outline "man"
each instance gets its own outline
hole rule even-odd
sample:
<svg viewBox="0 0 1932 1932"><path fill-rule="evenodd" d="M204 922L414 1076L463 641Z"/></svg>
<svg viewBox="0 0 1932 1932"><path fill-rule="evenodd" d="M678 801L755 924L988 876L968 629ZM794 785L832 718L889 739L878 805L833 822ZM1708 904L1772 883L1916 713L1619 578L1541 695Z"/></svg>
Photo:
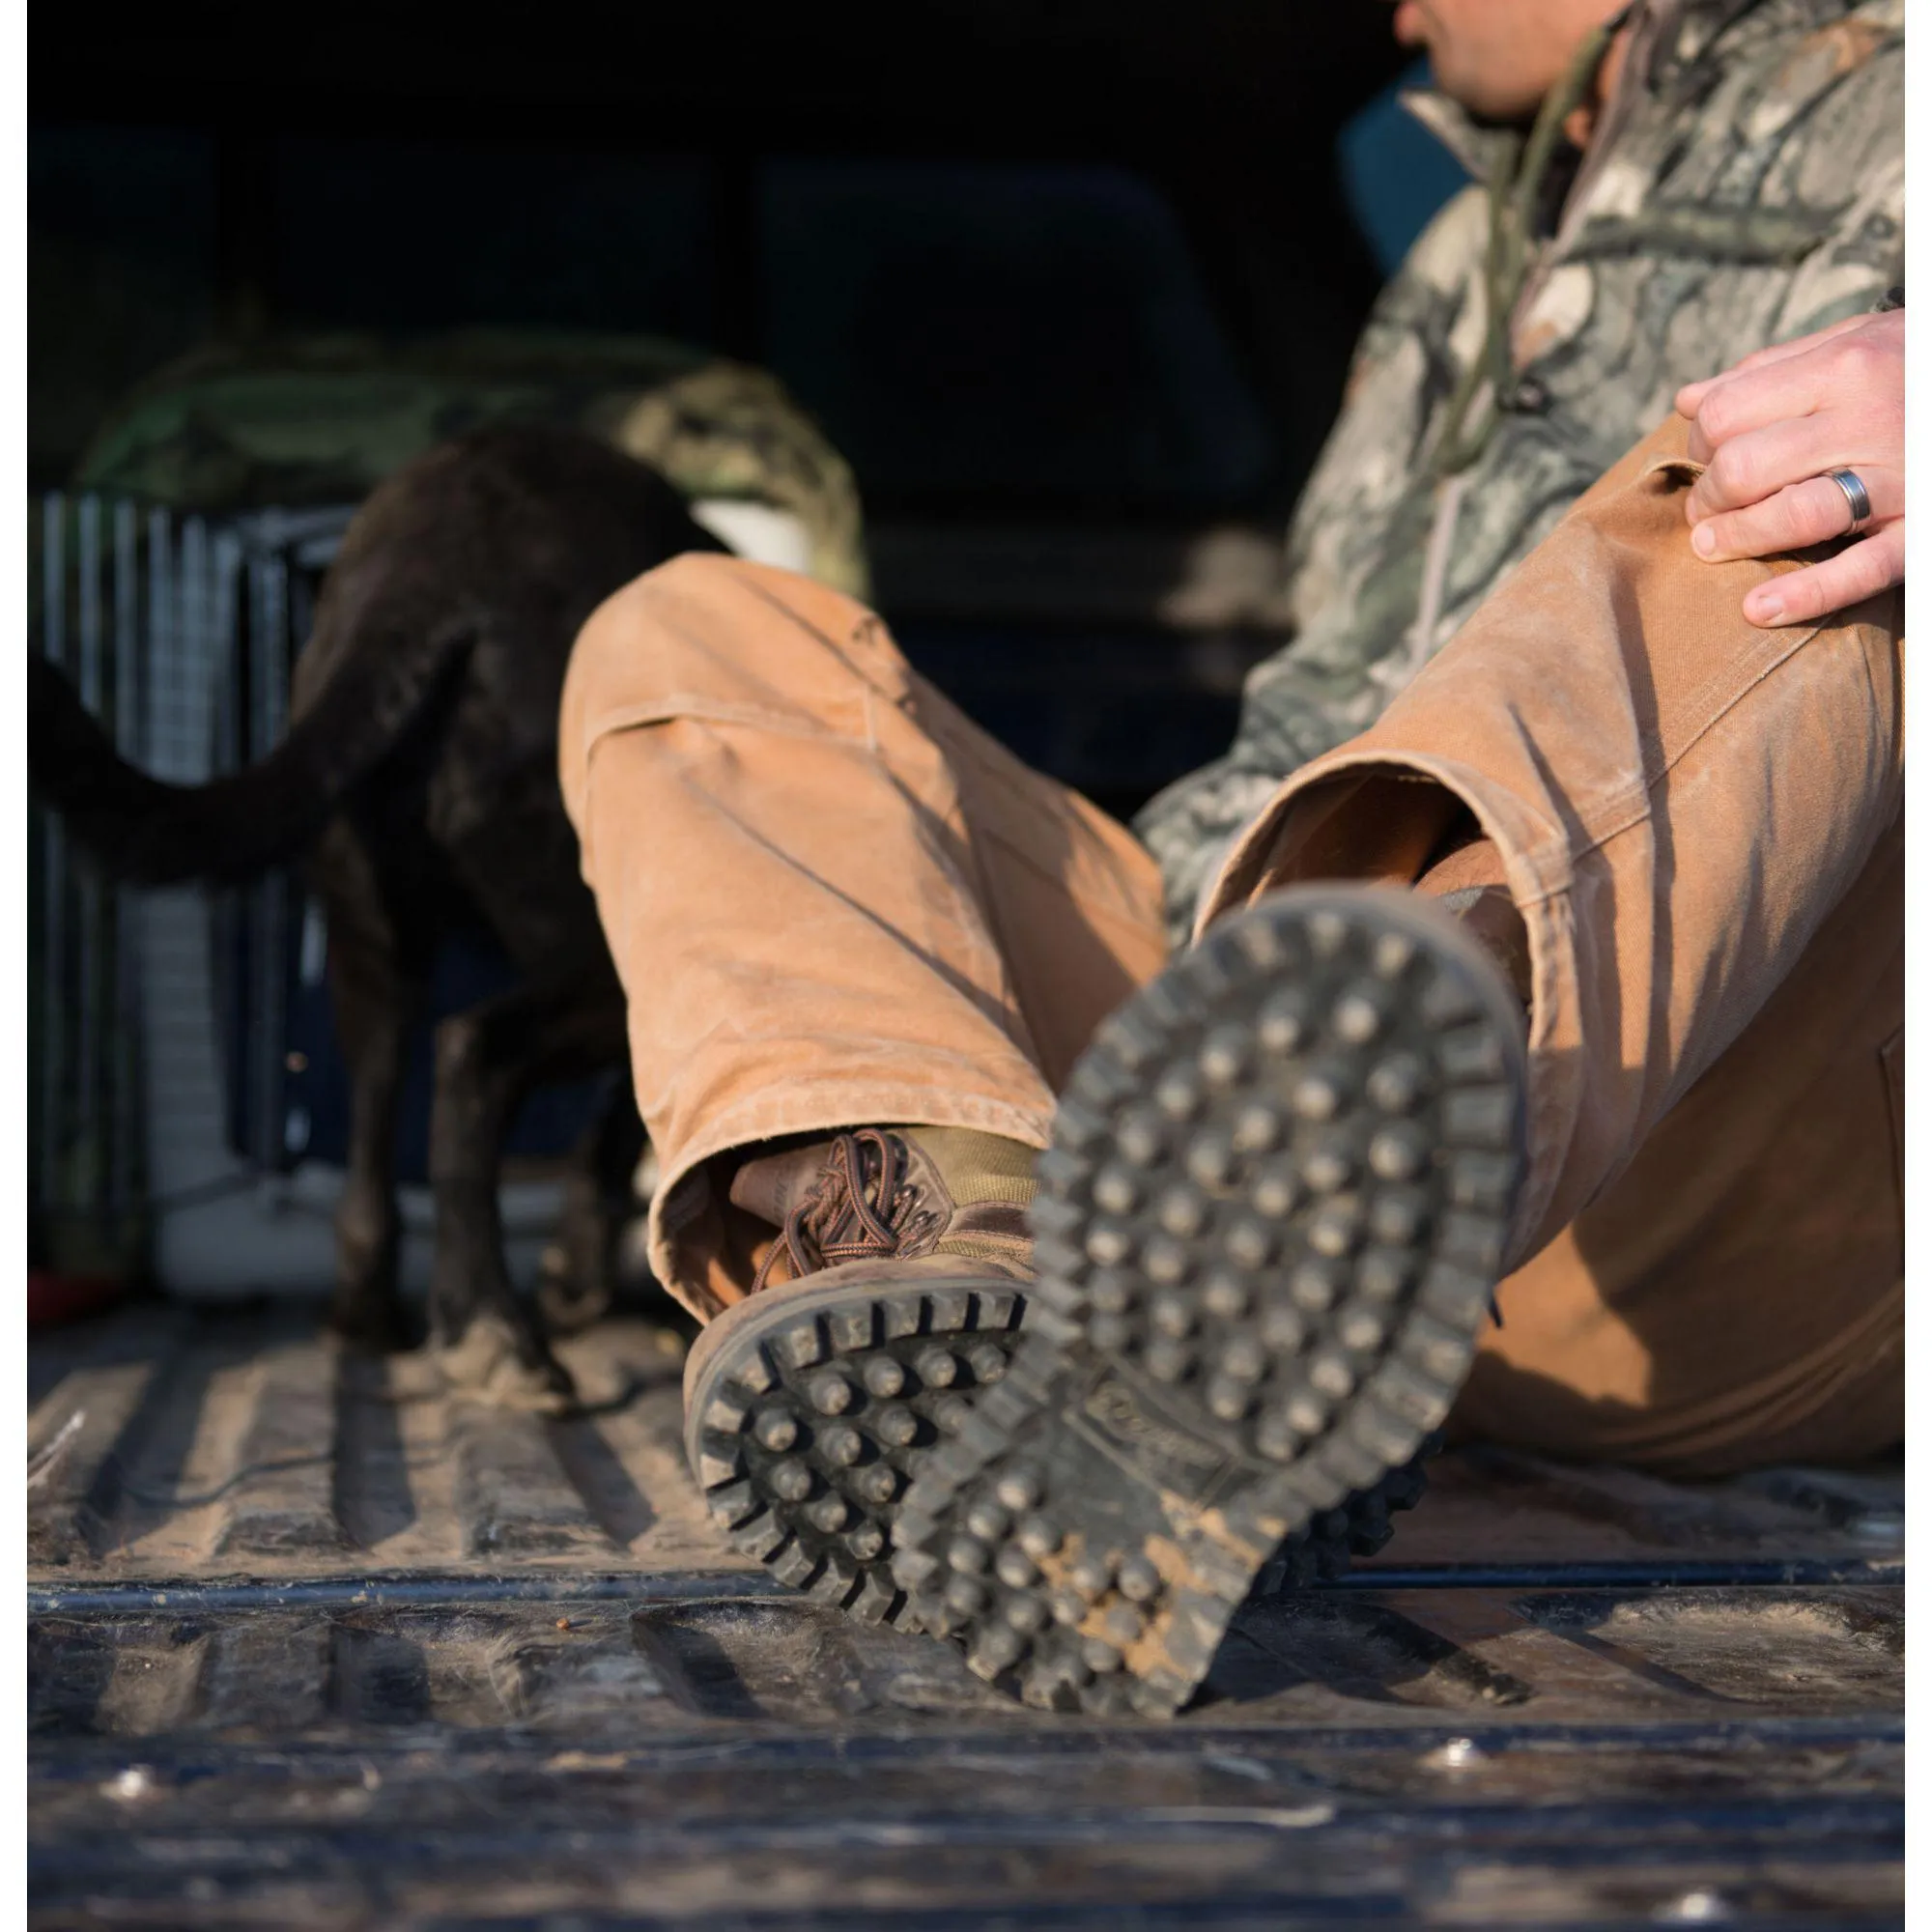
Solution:
<svg viewBox="0 0 1932 1932"><path fill-rule="evenodd" d="M1478 180L1440 213L1376 306L1359 348L1344 412L1305 493L1290 537L1294 644L1254 674L1234 749L1151 805L1137 826L1168 878L1171 938L1181 944L1219 858L1287 773L1366 726L1591 483L1670 411L1677 386L1864 308L1903 274L1902 6L1811 6L1804 0L1657 0L1635 11L1596 61L1594 31L1619 15L1603 0L1405 0L1395 18L1406 38L1426 38L1436 75L1453 96L1418 105ZM1516 124L1542 101L1546 126L1525 137ZM1517 239L1538 216L1548 237L1539 250ZM1557 121L1589 142L1580 151L1552 136Z"/></svg>
<svg viewBox="0 0 1932 1932"><path fill-rule="evenodd" d="M906 1619L961 1643L974 1669L1042 1705L1171 1712L1200 1681L1230 1614L1286 1541L1364 1536L1442 1418L1505 1439L1691 1470L1880 1448L1899 1435L1900 664L1895 598L1822 625L1754 629L1746 599L1806 594L1731 518L1820 513L1771 416L1764 370L1685 394L1700 424L1658 430L1681 385L1767 344L1864 312L1902 272L1898 0L1656 0L1616 14L1596 0L1410 0L1397 18L1468 111L1432 108L1489 180L1444 211L1381 301L1293 535L1296 637L1253 677L1234 751L1152 804L1133 836L1000 750L911 671L864 607L781 572L682 559L620 592L579 639L563 710L562 782L627 994L639 1097L664 1174L651 1232L661 1277L707 1321L687 1372L690 1452L719 1521L783 1577L863 1616ZM1863 484L1820 479L1850 526ZM1711 526L1714 563L1692 553L1686 523Z"/></svg>

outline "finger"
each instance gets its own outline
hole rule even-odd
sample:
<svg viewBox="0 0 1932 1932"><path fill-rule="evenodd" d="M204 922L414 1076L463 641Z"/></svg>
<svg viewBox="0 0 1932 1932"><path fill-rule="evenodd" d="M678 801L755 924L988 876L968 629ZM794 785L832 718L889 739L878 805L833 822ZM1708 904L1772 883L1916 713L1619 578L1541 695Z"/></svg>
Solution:
<svg viewBox="0 0 1932 1932"><path fill-rule="evenodd" d="M1849 534L1852 511L1845 492L1827 475L1818 475L1781 489L1766 498L1736 511L1715 514L1697 524L1690 538L1695 554L1709 562L1768 555L1805 548ZM1872 524L1883 524L1904 513L1904 478L1893 471L1861 468L1857 472L1872 503Z"/></svg>
<svg viewBox="0 0 1932 1932"><path fill-rule="evenodd" d="M1809 415L1842 397L1842 385L1832 383L1833 351L1828 348L1790 356L1766 367L1730 376L1710 389L1693 415L1688 445L1692 460L1708 464L1729 440L1777 422Z"/></svg>
<svg viewBox="0 0 1932 1932"><path fill-rule="evenodd" d="M1735 371L1713 385L1699 403L1688 440L1689 452L1694 461L1708 462L1731 439L1779 419L1877 405L1888 395L1902 396L1904 335L1896 316L1855 317L1854 326L1758 369ZM1859 450L1839 460L1880 454L1872 450Z"/></svg>
<svg viewBox="0 0 1932 1932"><path fill-rule="evenodd" d="M1745 374L1754 372L1804 354L1833 338L1864 325L1871 319L1863 315L1850 317L1805 335L1753 352L1723 371L1683 386L1678 392L1674 407L1681 415L1694 416L1706 397L1718 386Z"/></svg>
<svg viewBox="0 0 1932 1932"><path fill-rule="evenodd" d="M1744 614L1753 625L1768 628L1814 621L1861 602L1903 582L1905 571L1905 525L1900 518L1824 562L1781 576L1753 589L1743 602Z"/></svg>
<svg viewBox="0 0 1932 1932"><path fill-rule="evenodd" d="M1716 451L1687 496L1686 516L1693 525L1710 516L1759 502L1786 486L1816 476L1845 461L1857 461L1857 454L1848 456L1840 449L1844 425L1830 415L1802 414L1777 420L1728 439Z"/></svg>

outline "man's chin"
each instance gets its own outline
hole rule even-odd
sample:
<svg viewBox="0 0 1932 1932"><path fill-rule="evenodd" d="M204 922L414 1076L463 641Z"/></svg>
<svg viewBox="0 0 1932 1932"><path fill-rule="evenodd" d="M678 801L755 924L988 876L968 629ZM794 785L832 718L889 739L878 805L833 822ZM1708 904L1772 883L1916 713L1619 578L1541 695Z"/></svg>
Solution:
<svg viewBox="0 0 1932 1932"><path fill-rule="evenodd" d="M1400 0L1393 17L1393 34L1400 45L1422 48L1428 44L1427 26L1423 12L1415 0Z"/></svg>

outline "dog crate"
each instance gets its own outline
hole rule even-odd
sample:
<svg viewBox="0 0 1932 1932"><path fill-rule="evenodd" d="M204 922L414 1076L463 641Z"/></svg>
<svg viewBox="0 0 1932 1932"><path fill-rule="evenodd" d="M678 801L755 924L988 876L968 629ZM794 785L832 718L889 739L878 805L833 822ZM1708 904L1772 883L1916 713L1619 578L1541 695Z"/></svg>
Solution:
<svg viewBox="0 0 1932 1932"><path fill-rule="evenodd" d="M123 1274L146 1265L168 1292L194 1298L324 1291L333 1279L333 1216L347 1137L346 1078L326 996L327 931L295 872L275 870L244 888L138 890L106 884L74 849L55 815L33 809L29 853L30 1176L33 1237L43 1259L64 1272ZM353 506L194 517L102 496L50 494L30 507L31 644L65 670L128 759L168 782L195 783L261 757L285 730L293 659L308 634L322 579L353 514ZM454 945L439 963L404 1088L398 1148L406 1289L427 1288L432 1218L425 1164L434 1022L506 984L508 963ZM604 1099L603 1082L534 1094L510 1135L500 1207L512 1272L527 1280L561 1206L556 1168ZM694 514L738 553L798 569L806 558L805 529L791 514L755 502L697 502Z"/></svg>

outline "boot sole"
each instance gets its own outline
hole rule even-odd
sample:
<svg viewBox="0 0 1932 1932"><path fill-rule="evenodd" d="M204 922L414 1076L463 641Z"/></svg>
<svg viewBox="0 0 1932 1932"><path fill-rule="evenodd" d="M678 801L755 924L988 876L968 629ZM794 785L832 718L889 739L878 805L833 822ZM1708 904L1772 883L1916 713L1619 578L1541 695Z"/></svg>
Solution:
<svg viewBox="0 0 1932 1932"><path fill-rule="evenodd" d="M756 1558L787 1583L867 1623L903 1624L907 1603L890 1571L897 1506L931 1450L962 1428L975 1399L983 1401L1008 1372L1026 1312L1026 1292L1009 1277L861 1289L842 1283L775 1298L767 1320L751 1315L703 1365L687 1408L687 1451L713 1520L739 1551Z"/></svg>
<svg viewBox="0 0 1932 1932"><path fill-rule="evenodd" d="M1306 887L1278 895L1217 928L1106 1022L1075 1070L1039 1169L1031 1329L1006 1377L923 1463L898 1515L894 1573L922 1627L960 1643L972 1670L1040 1707L1167 1716L1183 1705L1207 1672L1233 1612L1269 1572L1359 1510L1413 1499L1417 1460L1463 1382L1494 1288L1522 1168L1525 1061L1520 1011L1492 964L1448 915L1411 894Z"/></svg>
<svg viewBox="0 0 1932 1932"><path fill-rule="evenodd" d="M934 1450L964 1428L973 1408L1007 1373L1028 1316L1027 1292L1006 1277L941 1289L918 1284L861 1291L842 1285L785 1296L764 1322L747 1321L703 1364L688 1405L686 1452L712 1520L735 1549L761 1562L783 1581L866 1622L917 1631L923 1627L892 1572L900 1504ZM1333 1579L1389 1540L1388 1513L1414 1506L1426 1481L1420 1453L1397 1477L1321 1515L1290 1539L1257 1579L1263 1592Z"/></svg>

